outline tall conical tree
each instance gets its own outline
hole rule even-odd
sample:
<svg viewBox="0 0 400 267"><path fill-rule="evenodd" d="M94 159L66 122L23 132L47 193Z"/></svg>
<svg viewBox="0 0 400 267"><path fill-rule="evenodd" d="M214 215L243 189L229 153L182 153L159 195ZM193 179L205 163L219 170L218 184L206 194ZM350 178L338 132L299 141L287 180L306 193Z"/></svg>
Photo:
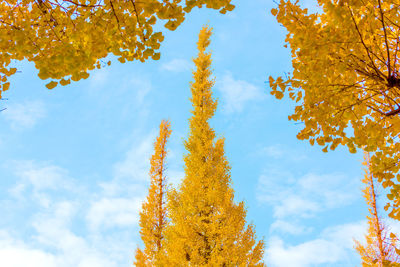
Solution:
<svg viewBox="0 0 400 267"><path fill-rule="evenodd" d="M171 132L170 125L168 121L163 120L160 125L160 130L159 135L154 144L154 153L150 160L151 167L149 172L151 180L150 184L149 193L146 200L142 206L142 210L140 213L140 235L145 247L144 251L138 248L136 252L134 266L155 266L159 260L163 253L163 248L162 243L164 236L164 230L167 223L166 190L166 185L165 168L167 151L166 148L166 144Z"/></svg>
<svg viewBox="0 0 400 267"><path fill-rule="evenodd" d="M361 181L365 184L364 193L364 197L369 208L369 216L367 216L368 224L368 232L365 236L366 244L364 245L357 241L355 241L356 245L355 247L362 259L362 266L393 267L400 266L400 258L397 252L397 239L392 233L391 235L379 214L379 210L377 204L377 190L375 180L371 172L371 170L369 154L365 153L365 160L363 164L366 166L366 172L363 180Z"/></svg>
<svg viewBox="0 0 400 267"><path fill-rule="evenodd" d="M243 202L234 204L234 193L231 187L230 168L224 153L224 138L216 139L215 133L208 122L213 116L218 103L212 99L212 87L214 82L211 78L211 54L205 51L210 43L211 29L206 27L201 30L197 45L199 52L198 56L194 61L196 68L194 75L194 80L191 84L193 115L190 119L190 130L189 137L185 144L188 154L184 156L185 168L185 177L178 191L173 189L169 195L168 209L171 222L167 228L165 237L166 251L165 266L264 266L262 259L264 247L263 241L256 242L254 227L250 225L246 226L245 216L246 212Z"/></svg>

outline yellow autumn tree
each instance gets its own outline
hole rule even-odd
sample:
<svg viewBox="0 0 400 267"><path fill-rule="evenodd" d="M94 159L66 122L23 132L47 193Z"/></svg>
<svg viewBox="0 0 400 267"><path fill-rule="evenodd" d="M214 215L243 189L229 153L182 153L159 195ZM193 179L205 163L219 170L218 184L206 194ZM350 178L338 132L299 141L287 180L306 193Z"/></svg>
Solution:
<svg viewBox="0 0 400 267"><path fill-rule="evenodd" d="M161 257L164 249L163 248L164 231L167 224L166 191L166 182L165 171L167 150L166 149L166 144L171 132L170 125L168 121L163 120L160 125L159 135L154 144L154 153L150 160L150 182L149 193L146 200L142 206L142 210L140 213L140 220L139 224L140 228L140 235L145 247L143 251L138 248L136 252L134 265L140 267L151 266L155 266Z"/></svg>
<svg viewBox="0 0 400 267"><path fill-rule="evenodd" d="M311 144L317 143L324 147L323 151L333 150L340 144L347 146L352 153L359 147L371 153L371 168L380 183L391 191L388 197L391 201L385 208L393 207L389 216L400 219L400 148L400 78L399 74L400 54L400 2L396 0L317 0L320 8L317 13L309 13L307 9L301 7L298 1L280 0L277 9L272 9L272 13L287 30L286 44L291 48L293 71L286 77L270 78L271 93L280 99L286 94L297 103L294 112L288 119L303 122L303 128L298 134L299 139L308 139Z"/></svg>
<svg viewBox="0 0 400 267"><path fill-rule="evenodd" d="M111 63L102 60L110 54L115 55L120 62L136 60L144 61L150 58L157 60L160 56L158 50L164 38L162 32L154 30L157 21L165 22L165 28L172 30L176 29L184 20L186 15L195 7L205 7L219 10L222 14L234 9L230 0L148 0L143 1L131 0L5 0L0 2L0 94L9 89L10 84L6 79L17 71L13 62L25 59L34 63L41 79L52 79L46 86L50 89L54 88L57 84L66 85L73 81L87 78L90 70L104 66Z"/></svg>
<svg viewBox="0 0 400 267"><path fill-rule="evenodd" d="M366 152L364 164L366 167L365 175L362 181L366 186L363 190L365 199L368 206L369 216L367 216L368 224L368 232L365 238L367 243L364 245L357 241L355 247L362 259L362 266L393 267L400 266L400 258L397 252L398 249L396 236L388 231L387 227L379 213L377 202L377 189L374 176L371 174L370 158Z"/></svg>
<svg viewBox="0 0 400 267"><path fill-rule="evenodd" d="M256 242L254 226L250 225L246 226L246 212L243 202L236 204L233 199L234 193L231 187L230 168L224 153L224 138L216 139L215 132L209 125L209 121L213 116L218 103L212 98L212 88L214 81L210 79L211 74L211 54L205 51L210 43L211 29L204 26L200 33L197 45L199 52L194 61L196 68L194 72L194 81L191 85L192 116L190 120L190 131L188 139L184 144L189 153L184 157L185 167L185 177L178 190L172 190L169 196L168 208L170 223L166 230L165 239L166 255L163 266L264 266L262 260L264 245L263 241Z"/></svg>

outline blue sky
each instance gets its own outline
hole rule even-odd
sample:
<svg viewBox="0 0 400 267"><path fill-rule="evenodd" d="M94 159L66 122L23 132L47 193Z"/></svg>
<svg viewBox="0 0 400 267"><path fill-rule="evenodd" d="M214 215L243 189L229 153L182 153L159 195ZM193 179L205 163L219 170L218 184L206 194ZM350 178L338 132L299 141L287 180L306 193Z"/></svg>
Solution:
<svg viewBox="0 0 400 267"><path fill-rule="evenodd" d="M290 51L284 48L285 30L275 20L269 10L277 5L270 0L234 1L236 9L225 16L211 10L195 10L175 32L167 32L161 50L162 60L121 64L115 59L110 67L92 72L87 80L51 90L45 88L46 81L40 80L33 65L23 62L17 64L21 71L12 77L12 87L5 97L9 99L0 103L8 109L0 113L0 171L3 177L0 181L0 257L5 267L98 267L131 266L136 248L140 243L138 224L138 212L147 193L149 162L153 143L160 121L164 118L171 120L172 132L169 144L168 176L171 183L177 185L183 176L183 141L187 135L191 104L189 84L193 67L192 59L197 53L195 44L202 25L207 24L214 28L211 49L215 80L214 95L219 101L217 113L211 123L218 135L226 137L226 154L232 168L232 178L236 201L245 201L248 211L247 220L256 226L257 236L266 242L265 262L270 266L359 266L359 258L353 249L353 238L361 238L366 229L365 217L367 210L362 198L360 181L363 175L361 154L350 154L344 147L328 153L321 152L321 148L296 139L296 133L303 126L288 121L287 116L294 110L294 104L286 99L279 101L269 95L268 76L283 75L291 70ZM315 8L314 1L301 1L304 6ZM395 222L391 227L400 229Z"/></svg>

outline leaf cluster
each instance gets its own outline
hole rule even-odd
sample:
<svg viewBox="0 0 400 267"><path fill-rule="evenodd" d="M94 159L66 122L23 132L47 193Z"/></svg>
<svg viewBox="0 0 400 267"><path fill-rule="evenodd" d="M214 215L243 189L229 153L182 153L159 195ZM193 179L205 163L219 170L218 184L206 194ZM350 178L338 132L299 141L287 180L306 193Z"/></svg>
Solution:
<svg viewBox="0 0 400 267"><path fill-rule="evenodd" d="M400 30L400 1L393 0L318 0L322 12L310 13L296 2L281 0L277 9L273 9L272 13L276 18L288 31L285 41L291 50L293 71L288 78L270 78L271 93L280 99L286 94L289 98L297 103L293 114L289 116L290 120L303 122L303 127L297 137L302 140L307 139L312 146L315 142L323 147L323 151L333 150L340 144L347 146L350 152L355 153L358 147L372 153L371 163L373 172L383 186L392 188L389 197L392 201L390 217L400 219L400 173L400 144L399 140L400 128L400 75L399 70Z"/></svg>
<svg viewBox="0 0 400 267"><path fill-rule="evenodd" d="M184 20L186 15L195 7L205 7L216 9L223 13L233 10L234 6L227 0L163 0L5 0L0 2L0 94L9 89L8 77L16 72L16 68L11 67L11 62L25 59L34 63L39 72L38 76L42 79L52 79L46 86L51 89L59 84L66 85L73 81L77 81L88 78L90 70L111 64L102 60L110 54L115 55L121 63L134 60L144 61L150 58L156 60L160 58L159 47L164 38L162 32L153 30L157 21L165 21L164 27L174 31Z"/></svg>

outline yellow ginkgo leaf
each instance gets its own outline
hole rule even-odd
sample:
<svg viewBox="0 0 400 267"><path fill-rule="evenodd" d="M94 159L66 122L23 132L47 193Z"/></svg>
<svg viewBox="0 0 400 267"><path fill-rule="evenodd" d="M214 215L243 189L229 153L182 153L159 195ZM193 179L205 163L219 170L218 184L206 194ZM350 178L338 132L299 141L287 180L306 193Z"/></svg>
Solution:
<svg viewBox="0 0 400 267"><path fill-rule="evenodd" d="M64 86L70 84L70 79L61 79L60 82L61 85Z"/></svg>
<svg viewBox="0 0 400 267"><path fill-rule="evenodd" d="M58 83L59 82L52 81L48 83L47 82L46 86L48 89L52 89L56 87Z"/></svg>
<svg viewBox="0 0 400 267"><path fill-rule="evenodd" d="M9 89L10 85L10 84L11 83L7 82L3 84L2 87L2 91L7 91Z"/></svg>

